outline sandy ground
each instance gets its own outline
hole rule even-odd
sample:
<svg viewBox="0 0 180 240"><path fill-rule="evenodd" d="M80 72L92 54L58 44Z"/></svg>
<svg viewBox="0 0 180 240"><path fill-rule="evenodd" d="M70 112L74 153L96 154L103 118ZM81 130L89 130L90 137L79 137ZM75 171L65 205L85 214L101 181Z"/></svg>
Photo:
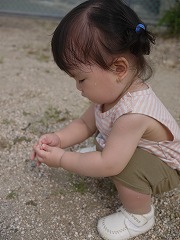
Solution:
<svg viewBox="0 0 180 240"><path fill-rule="evenodd" d="M74 82L58 69L53 62L50 50L50 44L52 33L58 21L17 18L1 16L0 21L0 123L1 127L0 138L0 240L84 240L92 239L100 240L96 230L96 223L99 218L115 211L118 207L117 193L108 179L93 179L79 176L67 172L61 169L51 169L43 165L38 169L33 166L29 160L29 156L33 144L42 133L53 131L60 128L79 115L89 104L87 100L81 97L75 89ZM180 124L180 59L179 55L180 45L178 39L157 39L157 45L154 49L152 57L156 74L150 82L155 91L176 119ZM154 201L156 209L156 225L148 233L133 239L140 240L152 239L161 240L173 240L180 239L179 193L177 189L162 196L156 196ZM80 147L92 145L92 138L84 143ZM72 150L80 148L75 146Z"/></svg>

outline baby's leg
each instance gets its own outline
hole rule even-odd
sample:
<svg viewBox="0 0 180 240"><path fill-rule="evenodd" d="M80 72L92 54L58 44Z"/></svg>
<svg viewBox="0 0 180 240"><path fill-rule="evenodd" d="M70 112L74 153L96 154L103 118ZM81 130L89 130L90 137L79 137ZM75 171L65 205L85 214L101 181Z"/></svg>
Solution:
<svg viewBox="0 0 180 240"><path fill-rule="evenodd" d="M154 223L154 208L151 203L151 194L164 193L162 192L168 191L178 186L180 179L177 171L172 169L163 162L158 158L142 150L137 149L133 156L123 171L119 174L111 178L115 184L118 191L120 201L122 205L119 210L115 213L103 218L99 220L98 225L98 230L100 234L104 239L113 240L126 240L144 233L153 227Z"/></svg>
<svg viewBox="0 0 180 240"><path fill-rule="evenodd" d="M114 182L118 192L119 199L122 204L127 211L134 214L145 214L151 211L151 205L152 204L151 199L151 195L149 194L144 194L133 190L121 184L120 181L116 180L113 180L113 182Z"/></svg>

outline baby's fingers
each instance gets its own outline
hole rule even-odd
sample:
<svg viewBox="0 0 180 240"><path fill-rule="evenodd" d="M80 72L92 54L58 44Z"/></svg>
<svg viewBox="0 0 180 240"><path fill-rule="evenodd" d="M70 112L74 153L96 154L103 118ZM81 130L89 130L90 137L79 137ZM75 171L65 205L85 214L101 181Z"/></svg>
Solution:
<svg viewBox="0 0 180 240"><path fill-rule="evenodd" d="M39 144L35 144L33 147L33 149L30 155L30 159L33 160L36 158L36 150L35 150L38 145Z"/></svg>
<svg viewBox="0 0 180 240"><path fill-rule="evenodd" d="M41 136L39 140L39 145L45 144L49 145L47 144L51 144L51 139L49 135L51 134L46 134L42 136Z"/></svg>
<svg viewBox="0 0 180 240"><path fill-rule="evenodd" d="M34 151L33 150L30 156L30 159L33 160L34 160L36 156L36 152Z"/></svg>
<svg viewBox="0 0 180 240"><path fill-rule="evenodd" d="M42 162L43 164L43 159L39 157L37 157L36 165L38 168L41 164Z"/></svg>
<svg viewBox="0 0 180 240"><path fill-rule="evenodd" d="M39 158L44 158L45 156L45 152L42 148L42 146L37 145L34 149L34 150L36 153L36 157Z"/></svg>
<svg viewBox="0 0 180 240"><path fill-rule="evenodd" d="M42 144L40 148L42 150L46 151L47 152L51 152L53 148L54 147L49 146L45 144Z"/></svg>

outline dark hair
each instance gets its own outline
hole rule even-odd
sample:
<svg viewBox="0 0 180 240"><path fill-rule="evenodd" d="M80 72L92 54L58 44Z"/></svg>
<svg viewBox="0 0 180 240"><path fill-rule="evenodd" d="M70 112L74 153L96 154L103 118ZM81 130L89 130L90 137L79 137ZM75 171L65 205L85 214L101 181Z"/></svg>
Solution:
<svg viewBox="0 0 180 240"><path fill-rule="evenodd" d="M95 64L106 70L109 69L112 62L118 55L127 52L129 52L136 56L137 70L137 75L142 79L147 80L152 74L152 70L145 58L144 55L149 55L152 42L154 44L155 40L154 36L146 29L140 29L140 31L136 32L136 26L140 23L144 24L134 11L121 0L89 0L79 5L70 11L62 20L54 32L51 44L52 46L52 51L54 59L59 68L69 74L71 70L78 68L83 64Z"/></svg>

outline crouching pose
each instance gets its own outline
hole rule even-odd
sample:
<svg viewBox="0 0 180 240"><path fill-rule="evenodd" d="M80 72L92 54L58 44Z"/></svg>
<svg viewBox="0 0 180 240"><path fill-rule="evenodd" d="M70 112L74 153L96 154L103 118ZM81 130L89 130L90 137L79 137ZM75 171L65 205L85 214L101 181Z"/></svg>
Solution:
<svg viewBox="0 0 180 240"><path fill-rule="evenodd" d="M151 195L164 192L177 187L180 181L179 173L180 167L180 130L178 125L150 87L145 81L150 78L152 71L144 56L150 54L151 46L156 40L133 10L121 0L89 0L76 7L65 16L55 30L52 40L52 50L55 61L59 68L64 71L75 80L77 88L83 96L89 99L92 103L81 117L73 121L62 130L41 136L38 143L34 145L31 159L37 158L39 164L44 163L51 167L59 167L78 174L93 177L111 177L117 189L119 198L122 205L117 212L98 221L98 231L102 238L109 240L119 240L128 239L143 233L152 228L154 224L154 208L151 201ZM96 133L97 151L83 153L66 151L66 148L82 142Z"/></svg>

